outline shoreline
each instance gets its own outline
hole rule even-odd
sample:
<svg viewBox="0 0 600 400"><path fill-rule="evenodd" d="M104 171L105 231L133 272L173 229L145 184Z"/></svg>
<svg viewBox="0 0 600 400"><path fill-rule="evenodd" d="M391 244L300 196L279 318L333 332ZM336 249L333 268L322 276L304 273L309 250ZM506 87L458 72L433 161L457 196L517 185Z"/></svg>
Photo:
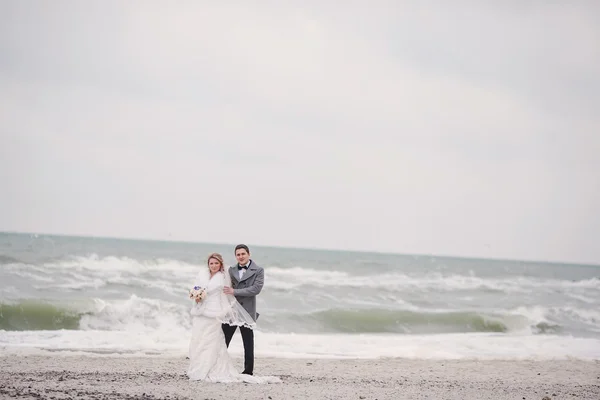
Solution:
<svg viewBox="0 0 600 400"><path fill-rule="evenodd" d="M256 375L274 375L282 377L283 383L265 385L233 384L215 384L189 381L185 373L188 363L185 357L165 357L109 356L95 357L60 353L37 355L0 352L2 367L0 371L0 398L97 399L193 399L462 399L542 399L546 396L557 400L566 398L589 399L600 399L600 361L566 360L543 361L525 360L488 361L478 360L424 360L393 358L365 359L255 358L255 371ZM233 357L236 367L241 368L243 361L240 357Z"/></svg>

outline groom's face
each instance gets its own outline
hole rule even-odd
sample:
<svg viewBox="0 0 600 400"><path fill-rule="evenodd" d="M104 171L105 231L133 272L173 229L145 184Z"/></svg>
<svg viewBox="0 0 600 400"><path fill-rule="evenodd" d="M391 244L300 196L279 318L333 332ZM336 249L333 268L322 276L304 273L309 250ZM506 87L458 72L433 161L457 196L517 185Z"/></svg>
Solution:
<svg viewBox="0 0 600 400"><path fill-rule="evenodd" d="M245 249L238 249L237 251L236 249L235 255L237 260L240 265L244 265L248 262L250 255Z"/></svg>

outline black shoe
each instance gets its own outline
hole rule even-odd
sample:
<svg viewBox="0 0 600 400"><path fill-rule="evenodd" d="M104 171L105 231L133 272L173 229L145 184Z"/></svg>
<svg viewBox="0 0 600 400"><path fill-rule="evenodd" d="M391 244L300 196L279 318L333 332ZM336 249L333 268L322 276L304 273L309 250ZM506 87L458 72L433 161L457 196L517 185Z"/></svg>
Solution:
<svg viewBox="0 0 600 400"><path fill-rule="evenodd" d="M243 371L242 374L250 375L254 375L253 374L252 372Z"/></svg>

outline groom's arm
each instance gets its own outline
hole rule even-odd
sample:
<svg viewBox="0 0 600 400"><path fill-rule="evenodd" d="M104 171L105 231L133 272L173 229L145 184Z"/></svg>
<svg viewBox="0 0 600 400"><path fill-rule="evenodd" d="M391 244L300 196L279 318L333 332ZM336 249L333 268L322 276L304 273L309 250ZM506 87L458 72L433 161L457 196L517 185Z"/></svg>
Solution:
<svg viewBox="0 0 600 400"><path fill-rule="evenodd" d="M246 288L234 289L234 295L242 297L250 297L258 295L261 291L264 284L264 271L262 268L258 271L257 271L255 279L252 285Z"/></svg>

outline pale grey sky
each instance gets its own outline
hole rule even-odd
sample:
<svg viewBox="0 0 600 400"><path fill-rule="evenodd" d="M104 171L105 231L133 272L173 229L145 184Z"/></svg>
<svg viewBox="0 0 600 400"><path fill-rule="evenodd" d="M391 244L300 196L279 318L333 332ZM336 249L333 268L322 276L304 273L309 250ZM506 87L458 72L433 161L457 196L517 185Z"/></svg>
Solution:
<svg viewBox="0 0 600 400"><path fill-rule="evenodd" d="M600 263L600 22L599 2L353 1L254 2L46 1L0 0L0 230L255 244Z"/></svg>

